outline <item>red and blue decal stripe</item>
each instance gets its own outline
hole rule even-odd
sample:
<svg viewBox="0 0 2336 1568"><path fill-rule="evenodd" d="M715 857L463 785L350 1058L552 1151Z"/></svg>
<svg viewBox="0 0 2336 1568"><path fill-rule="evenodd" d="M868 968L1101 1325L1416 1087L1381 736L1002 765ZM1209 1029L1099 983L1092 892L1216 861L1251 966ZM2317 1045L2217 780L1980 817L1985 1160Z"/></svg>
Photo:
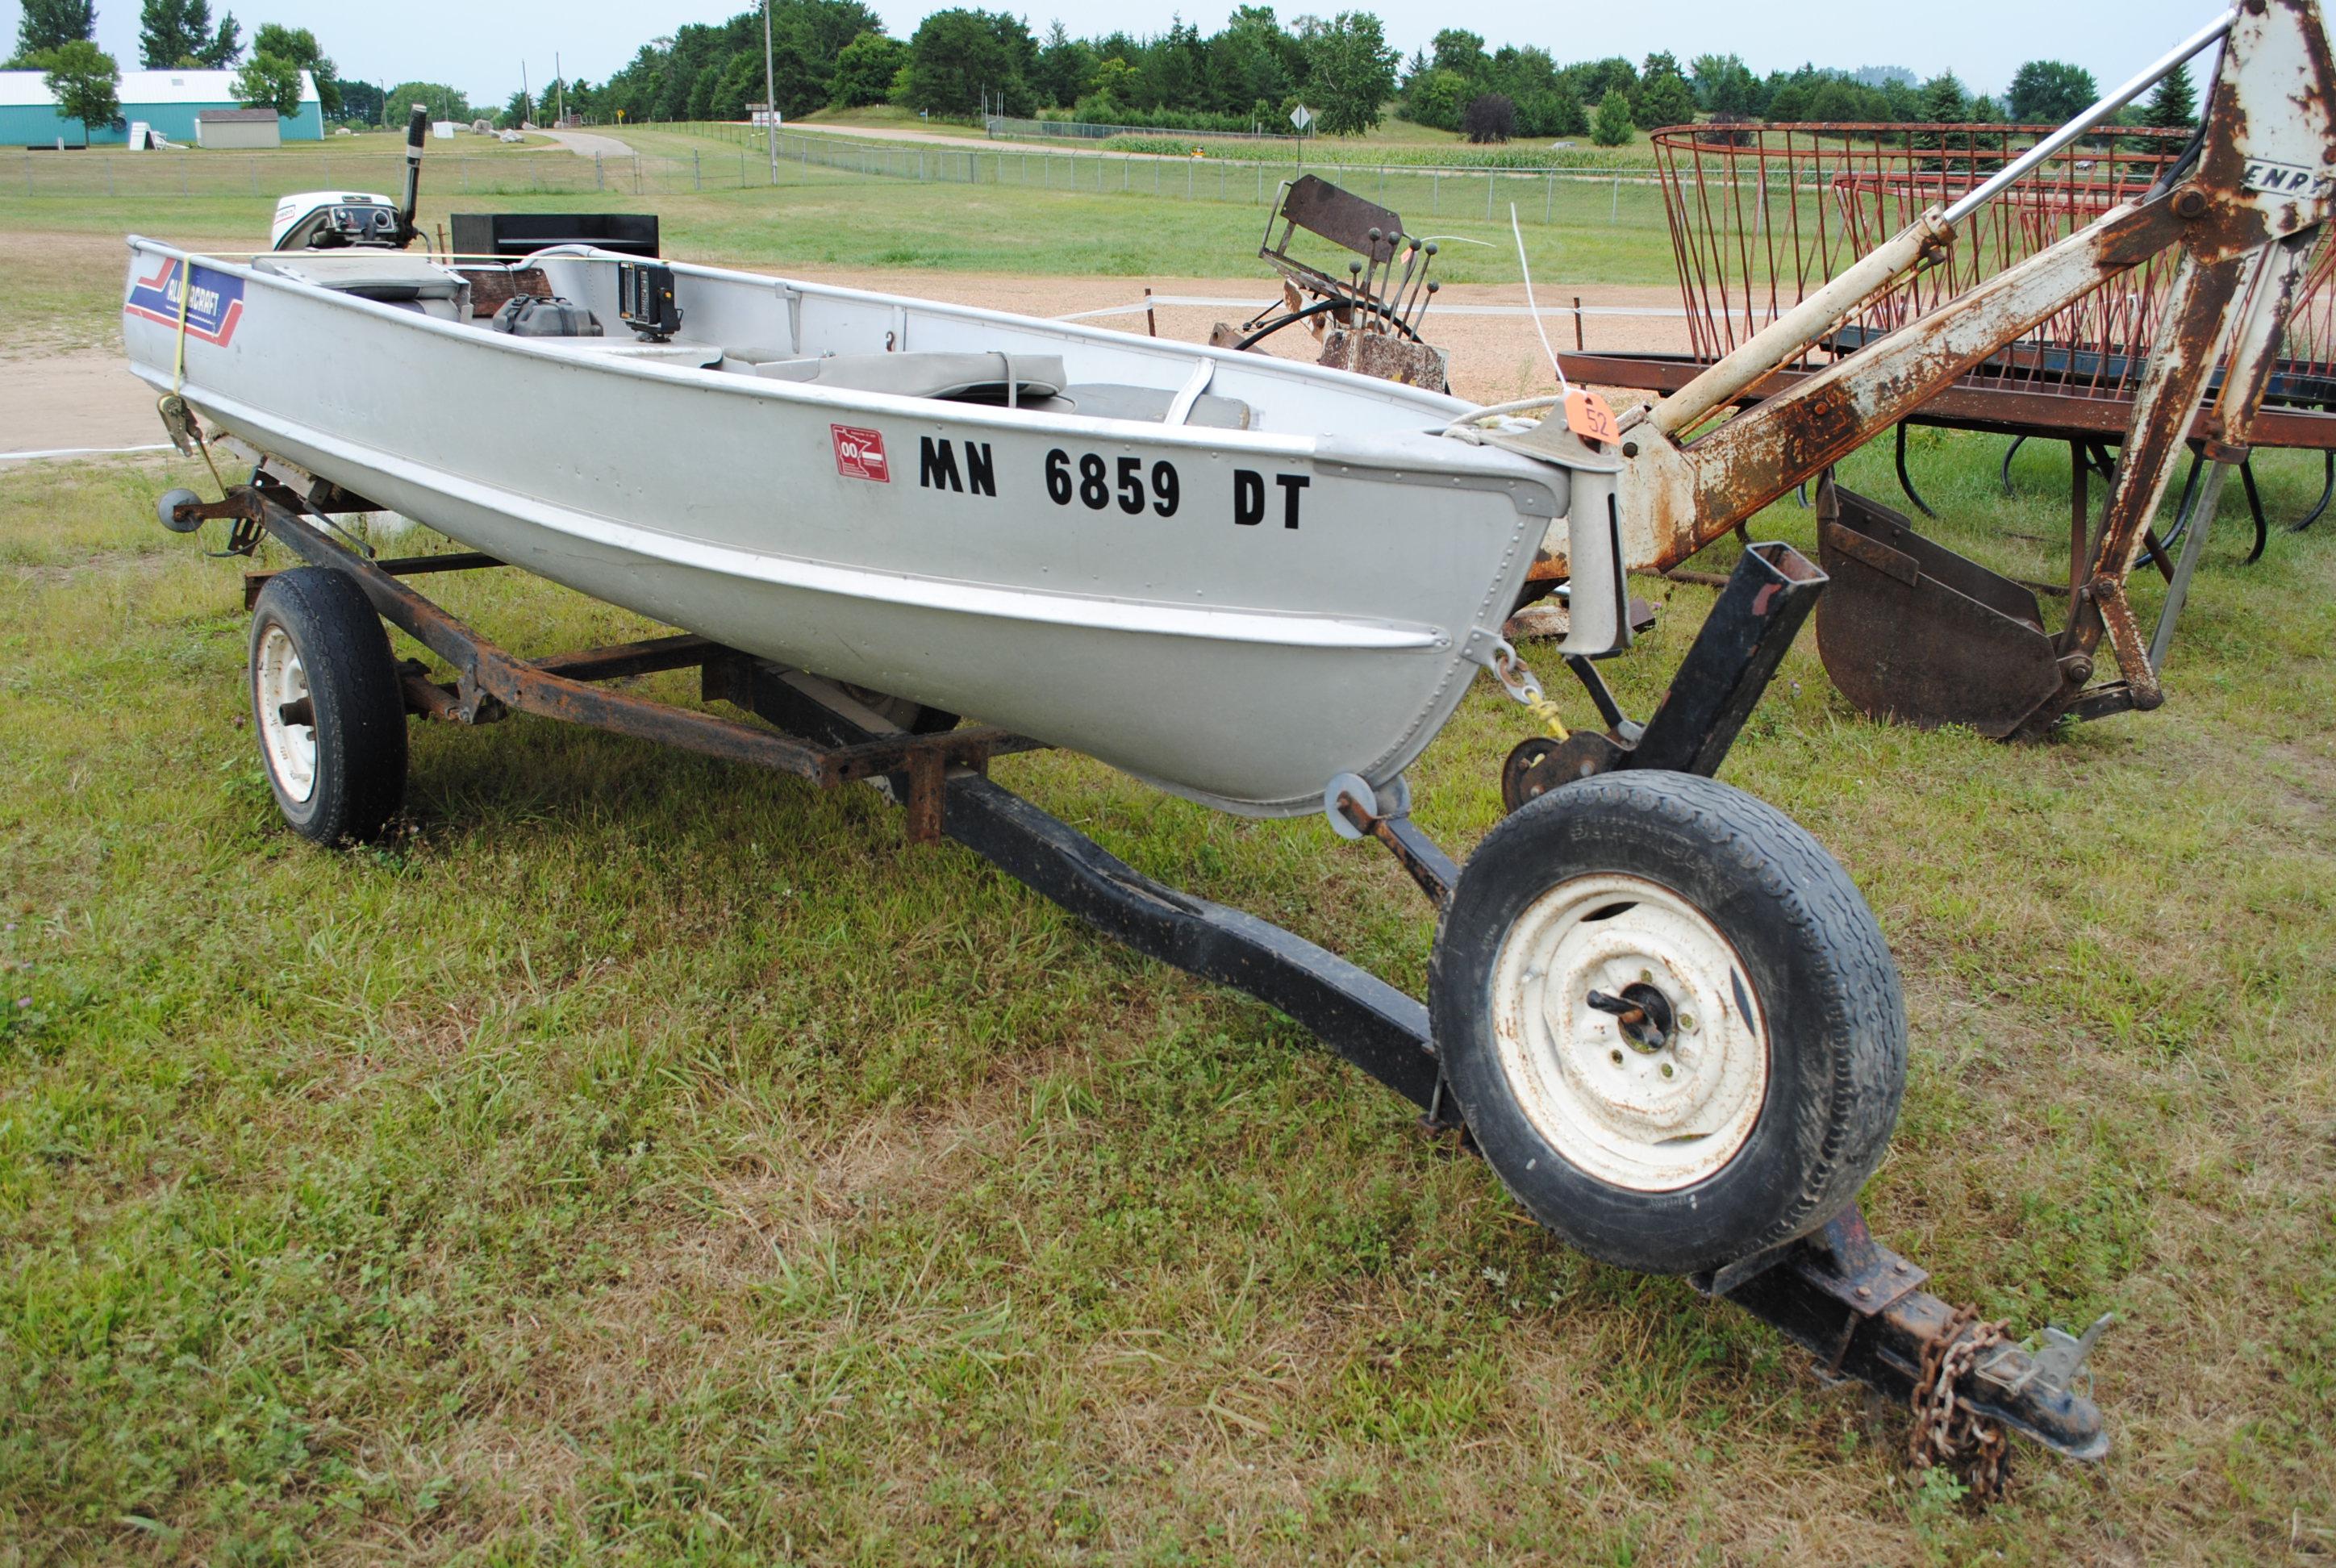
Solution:
<svg viewBox="0 0 2336 1568"><path fill-rule="evenodd" d="M192 287L185 307L185 326L187 336L224 347L231 341L243 311L243 278L198 266L191 269ZM133 279L122 312L177 329L180 322L180 260L166 258L151 277Z"/></svg>

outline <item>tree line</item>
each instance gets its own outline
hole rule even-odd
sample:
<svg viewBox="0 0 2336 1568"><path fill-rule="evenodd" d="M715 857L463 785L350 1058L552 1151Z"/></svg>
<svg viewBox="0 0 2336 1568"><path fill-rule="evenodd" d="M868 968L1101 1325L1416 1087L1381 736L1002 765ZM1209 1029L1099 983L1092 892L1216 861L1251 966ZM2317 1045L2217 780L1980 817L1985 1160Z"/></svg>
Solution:
<svg viewBox="0 0 2336 1568"><path fill-rule="evenodd" d="M1283 24L1270 6L1239 5L1213 34L1179 18L1163 34L1075 36L1057 20L1040 36L1012 13L957 8L931 13L905 41L892 37L861 0L772 0L772 96L785 117L881 102L950 118L996 112L1169 130L1280 131L1302 102L1325 134L1359 134L1390 114L1484 141L1582 136L1613 146L1640 131L1708 117L1806 122L2008 122L2060 123L2098 97L2091 73L2063 61L2023 64L2001 100L1968 92L1951 72L1921 81L1906 71L1851 73L1811 65L1758 75L1734 54L1680 58L1671 52L1563 63L1538 45L1488 47L1481 34L1448 28L1406 62L1387 44L1380 19L1359 10ZM569 107L601 121L739 120L764 99L764 15L758 8L720 24L686 25L643 44L631 62L599 84L565 83ZM2126 113L2132 124L2194 124L2196 94L2185 72L2176 72L2150 102Z"/></svg>

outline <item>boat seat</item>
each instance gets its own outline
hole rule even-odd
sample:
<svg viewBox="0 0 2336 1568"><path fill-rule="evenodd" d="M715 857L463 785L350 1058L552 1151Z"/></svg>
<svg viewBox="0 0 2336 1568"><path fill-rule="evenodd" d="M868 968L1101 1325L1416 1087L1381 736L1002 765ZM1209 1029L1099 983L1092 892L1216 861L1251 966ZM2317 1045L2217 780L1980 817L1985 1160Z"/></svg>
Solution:
<svg viewBox="0 0 2336 1568"><path fill-rule="evenodd" d="M906 352L790 359L754 365L753 372L760 376L839 389L958 401L1005 404L1008 401L1009 375L1016 403L1051 398L1062 391L1065 380L1062 360L1057 355L949 352Z"/></svg>
<svg viewBox="0 0 2336 1568"><path fill-rule="evenodd" d="M469 283L460 274L421 257L401 252L353 248L346 249L272 253L253 258L253 268L330 290L394 306L442 319L458 321L469 318Z"/></svg>
<svg viewBox="0 0 2336 1568"><path fill-rule="evenodd" d="M1179 395L1175 390L1123 384L1074 384L1065 387L1060 396L1023 404L1025 408L1037 412L1076 414L1085 417L1163 423ZM1187 426L1236 430L1251 429L1251 409L1241 399L1204 394L1195 399L1183 422Z"/></svg>
<svg viewBox="0 0 2336 1568"><path fill-rule="evenodd" d="M1007 403L1004 355L937 352L806 358L758 362L730 355L720 361L725 370L819 385L997 405ZM1011 355L1017 389L1015 403L1023 411L1163 424L1179 395L1174 389L1121 384L1067 384L1059 356ZM1251 428L1252 409L1240 399L1204 394L1195 399L1183 423L1195 427L1243 430Z"/></svg>

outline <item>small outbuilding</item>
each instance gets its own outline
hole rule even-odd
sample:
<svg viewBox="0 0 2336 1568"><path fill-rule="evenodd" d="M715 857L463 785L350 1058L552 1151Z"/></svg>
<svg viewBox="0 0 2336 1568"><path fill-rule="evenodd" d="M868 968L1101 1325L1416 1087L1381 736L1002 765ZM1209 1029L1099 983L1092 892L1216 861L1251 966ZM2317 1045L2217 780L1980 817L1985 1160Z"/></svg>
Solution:
<svg viewBox="0 0 2336 1568"><path fill-rule="evenodd" d="M271 108L246 109L205 109L196 114L196 141L206 149L275 149L282 144L278 114Z"/></svg>

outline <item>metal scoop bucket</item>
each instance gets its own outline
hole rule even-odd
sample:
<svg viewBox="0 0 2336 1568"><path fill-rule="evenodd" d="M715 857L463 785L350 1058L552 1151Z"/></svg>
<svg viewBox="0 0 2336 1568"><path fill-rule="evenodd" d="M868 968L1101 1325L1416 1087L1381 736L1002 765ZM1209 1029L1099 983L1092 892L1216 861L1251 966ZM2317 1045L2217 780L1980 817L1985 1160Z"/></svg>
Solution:
<svg viewBox="0 0 2336 1568"><path fill-rule="evenodd" d="M1904 514L1827 482L1818 495L1820 561L1832 584L1815 609L1821 661L1836 687L1867 716L1929 728L1962 724L1994 740L2011 736L2041 710L2053 711L2090 676L2091 660L2080 655L2063 662L2032 591L1919 534Z"/></svg>

